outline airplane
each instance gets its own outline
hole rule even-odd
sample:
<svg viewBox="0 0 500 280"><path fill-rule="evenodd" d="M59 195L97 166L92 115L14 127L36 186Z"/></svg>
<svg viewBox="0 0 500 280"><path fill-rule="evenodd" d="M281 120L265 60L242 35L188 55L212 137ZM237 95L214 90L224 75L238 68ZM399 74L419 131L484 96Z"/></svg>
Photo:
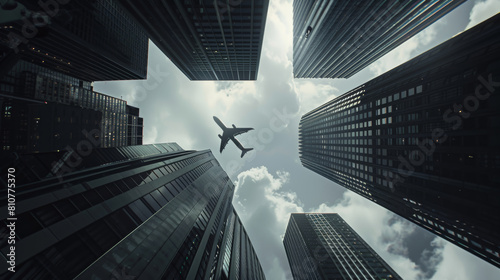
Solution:
<svg viewBox="0 0 500 280"><path fill-rule="evenodd" d="M242 151L241 156L241 158L249 151L253 150L253 148L244 148L240 142L236 139L234 137L240 134L253 130L253 128L237 128L233 123L232 128L227 128L215 115L213 118L216 123L223 129L223 135L218 135L221 140L220 153L221 151L221 154L229 140L233 140L231 141Z"/></svg>

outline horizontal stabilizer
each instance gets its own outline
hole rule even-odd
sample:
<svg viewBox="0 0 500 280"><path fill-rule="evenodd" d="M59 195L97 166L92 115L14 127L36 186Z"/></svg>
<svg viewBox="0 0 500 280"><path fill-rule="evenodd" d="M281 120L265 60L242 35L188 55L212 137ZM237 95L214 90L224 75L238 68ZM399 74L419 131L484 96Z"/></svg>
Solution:
<svg viewBox="0 0 500 280"><path fill-rule="evenodd" d="M253 148L247 148L249 149L245 148L242 150L241 158L249 151L253 150Z"/></svg>

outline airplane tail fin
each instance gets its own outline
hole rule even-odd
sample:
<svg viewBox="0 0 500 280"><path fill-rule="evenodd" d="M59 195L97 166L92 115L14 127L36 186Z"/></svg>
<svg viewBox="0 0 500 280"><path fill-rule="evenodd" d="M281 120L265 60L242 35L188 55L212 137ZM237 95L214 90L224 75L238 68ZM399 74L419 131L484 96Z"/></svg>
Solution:
<svg viewBox="0 0 500 280"><path fill-rule="evenodd" d="M242 151L241 158L249 151L253 150L253 148L244 148Z"/></svg>

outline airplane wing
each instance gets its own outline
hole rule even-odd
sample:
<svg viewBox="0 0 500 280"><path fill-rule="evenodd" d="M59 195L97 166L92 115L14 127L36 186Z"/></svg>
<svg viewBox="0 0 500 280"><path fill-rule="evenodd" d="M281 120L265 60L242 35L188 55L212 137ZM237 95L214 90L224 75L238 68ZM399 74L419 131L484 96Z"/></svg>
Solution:
<svg viewBox="0 0 500 280"><path fill-rule="evenodd" d="M219 135L220 139L221 137L220 153L222 153L222 152L230 139L225 132L224 134L223 132L223 136Z"/></svg>
<svg viewBox="0 0 500 280"><path fill-rule="evenodd" d="M234 137L241 134L245 133L251 130L253 130L253 128L226 128L228 135L232 135L230 136Z"/></svg>

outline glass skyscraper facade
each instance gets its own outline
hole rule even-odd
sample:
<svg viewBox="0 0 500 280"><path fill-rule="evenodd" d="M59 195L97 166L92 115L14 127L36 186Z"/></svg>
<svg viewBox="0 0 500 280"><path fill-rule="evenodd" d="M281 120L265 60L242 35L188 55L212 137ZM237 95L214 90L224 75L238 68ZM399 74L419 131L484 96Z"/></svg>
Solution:
<svg viewBox="0 0 500 280"><path fill-rule="evenodd" d="M139 117L139 108L133 107L128 105L126 106L127 122L127 139L126 146L135 145L142 145L143 135L143 118Z"/></svg>
<svg viewBox="0 0 500 280"><path fill-rule="evenodd" d="M413 222L500 268L500 188L500 140L499 136L500 98L496 92L500 84L500 15L492 18L380 76L332 100L304 115L299 123L299 142L300 158L303 166Z"/></svg>
<svg viewBox="0 0 500 280"><path fill-rule="evenodd" d="M175 143L151 145L93 149L77 161L75 156L56 152L25 154L6 164L15 169L17 202L15 212L8 216L6 206L1 207L0 257L3 266L8 263L10 246L7 242L9 218L17 217L15 233L16 273L3 269L0 278L19 279L253 279L265 279L260 264L245 230L231 204L234 190L234 186L209 150L199 151L185 151ZM7 185L1 184L2 198L7 201Z"/></svg>
<svg viewBox="0 0 500 280"><path fill-rule="evenodd" d="M85 131L99 130L97 134L101 147L114 147L138 144L142 144L143 122L139 115L139 109L128 105L127 101L94 91L91 82L81 80L39 65L22 60L19 60L6 75L0 78L1 93L0 98L0 117L1 149L5 151L15 150L21 152L41 152L61 150L68 146L74 147L82 140L87 138Z"/></svg>
<svg viewBox="0 0 500 280"><path fill-rule="evenodd" d="M402 279L339 215L334 213L292 213L286 231L283 242L292 273L294 279L306 280L347 279Z"/></svg>
<svg viewBox="0 0 500 280"><path fill-rule="evenodd" d="M293 0L293 72L295 78L349 78L410 38L464 2L464 0L429 0L421 1L413 0L409 1L387 0L354 1L348 0L337 1L321 0Z"/></svg>
<svg viewBox="0 0 500 280"><path fill-rule="evenodd" d="M26 17L5 23L7 28L0 28L0 50L15 52L17 57L36 64L41 65L83 80L92 81L142 79L147 78L148 39L144 30L113 0L104 0L38 1L19 0L13 1L25 6L28 12Z"/></svg>
<svg viewBox="0 0 500 280"><path fill-rule="evenodd" d="M117 0L138 22L147 32L150 38L161 51L191 80L256 80L258 71L269 0L260 0L214 1L210 0L190 1L170 1L150 0L138 2L131 0Z"/></svg>

